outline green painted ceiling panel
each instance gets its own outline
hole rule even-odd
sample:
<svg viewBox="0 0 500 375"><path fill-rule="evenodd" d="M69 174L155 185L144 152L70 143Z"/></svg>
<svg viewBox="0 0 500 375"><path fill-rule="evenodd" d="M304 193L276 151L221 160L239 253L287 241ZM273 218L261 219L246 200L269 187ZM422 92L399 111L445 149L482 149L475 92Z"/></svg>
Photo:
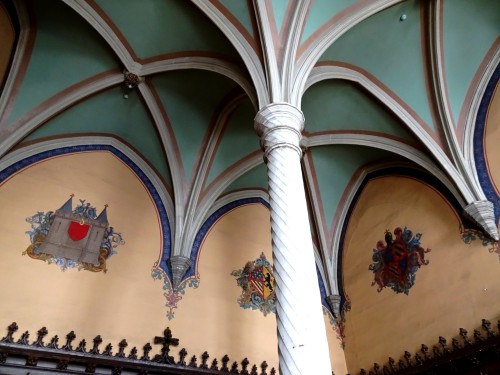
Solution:
<svg viewBox="0 0 500 375"><path fill-rule="evenodd" d="M260 149L259 138L256 134L253 128L253 119L255 116L255 112L250 101L246 101L236 109L229 120L218 148L209 174L205 185L209 184L227 168L239 160L252 152Z"/></svg>
<svg viewBox="0 0 500 375"><path fill-rule="evenodd" d="M278 33L279 32L280 32L286 12L288 5L288 0L272 0L273 14L274 12L275 21Z"/></svg>
<svg viewBox="0 0 500 375"><path fill-rule="evenodd" d="M223 193L227 193L238 190L254 188L259 188L263 189L267 191L268 187L267 169L265 164L263 163L257 166L243 175L231 184Z"/></svg>
<svg viewBox="0 0 500 375"><path fill-rule="evenodd" d="M159 55L183 51L205 51L225 53L234 57L238 56L235 50L221 31L195 6L190 1L168 0L149 0L145 1L129 0L112 1L108 0L97 0L96 2L106 13L122 32L139 58L144 59Z"/></svg>
<svg viewBox="0 0 500 375"><path fill-rule="evenodd" d="M180 150L186 176L189 179L199 153L203 138L215 116L214 109L221 105L223 98L237 87L235 83L226 77L215 73L197 70L185 70L166 73L156 77L152 81L160 97L174 132Z"/></svg>
<svg viewBox="0 0 500 375"><path fill-rule="evenodd" d="M253 14L253 9L249 9L249 2L244 0L219 0L221 4L229 10L232 14L245 28L250 35L254 37L254 32L251 18L250 13L251 11Z"/></svg>
<svg viewBox="0 0 500 375"><path fill-rule="evenodd" d="M409 140L415 140L406 129L405 125L397 120L393 115L380 104L366 93L358 86L348 81L336 80L328 80L319 82L308 89L303 98L302 107L306 121L305 130L309 133L319 132L329 130L359 130L380 132Z"/></svg>
<svg viewBox="0 0 500 375"><path fill-rule="evenodd" d="M338 145L328 146L314 147L310 149L317 177L317 179L327 226L330 227L336 210L342 196L355 171L360 167L369 162L392 155L388 152L374 148L358 146Z"/></svg>
<svg viewBox="0 0 500 375"><path fill-rule="evenodd" d="M457 0L449 1L444 1L443 37L444 41L444 61L450 102L456 125L457 124L462 106L468 89L476 72L493 43L500 35L500 0Z"/></svg>
<svg viewBox="0 0 500 375"><path fill-rule="evenodd" d="M408 104L430 127L434 128L427 92L424 65L424 59L422 55L420 12L420 0L410 0L394 6L372 16L355 26L330 46L321 58L322 61L333 60L349 63L360 67L369 72L386 85ZM408 17L405 21L400 21L400 17L404 14Z"/></svg>
<svg viewBox="0 0 500 375"><path fill-rule="evenodd" d="M34 47L26 74L22 83L20 94L10 115L9 121L14 121L22 115L51 96L80 81L118 66L118 62L115 58L112 51L94 29L89 25L76 13L60 1L43 1L39 0L33 2L37 31Z"/></svg>
<svg viewBox="0 0 500 375"><path fill-rule="evenodd" d="M65 134L77 134L100 133L116 135L124 140L140 153L160 174L171 185L170 173L160 140L155 128L143 103L135 91L130 93L128 99L123 98L121 90L117 88L113 88L88 99L63 112L30 134L24 141Z"/></svg>
<svg viewBox="0 0 500 375"><path fill-rule="evenodd" d="M352 4L356 2L356 0L315 0L309 12L304 29L301 42L304 42L308 38L318 29L342 10Z"/></svg>

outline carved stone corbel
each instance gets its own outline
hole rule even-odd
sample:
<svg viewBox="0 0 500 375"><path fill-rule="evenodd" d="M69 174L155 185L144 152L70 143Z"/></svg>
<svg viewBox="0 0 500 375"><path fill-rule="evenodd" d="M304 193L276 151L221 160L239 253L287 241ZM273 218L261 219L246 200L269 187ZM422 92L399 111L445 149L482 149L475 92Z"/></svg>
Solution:
<svg viewBox="0 0 500 375"><path fill-rule="evenodd" d="M327 301L332 309L334 318L337 319L340 317L340 305L341 299L340 295L334 294L326 296Z"/></svg>
<svg viewBox="0 0 500 375"><path fill-rule="evenodd" d="M464 208L464 215L468 217L484 229L487 234L496 241L500 240L497 227L495 219L494 208L493 203L487 200L477 201L471 203Z"/></svg>
<svg viewBox="0 0 500 375"><path fill-rule="evenodd" d="M172 271L173 280L172 281L174 290L177 289L183 277L191 265L191 260L187 257L182 256L178 255L170 256L170 264Z"/></svg>

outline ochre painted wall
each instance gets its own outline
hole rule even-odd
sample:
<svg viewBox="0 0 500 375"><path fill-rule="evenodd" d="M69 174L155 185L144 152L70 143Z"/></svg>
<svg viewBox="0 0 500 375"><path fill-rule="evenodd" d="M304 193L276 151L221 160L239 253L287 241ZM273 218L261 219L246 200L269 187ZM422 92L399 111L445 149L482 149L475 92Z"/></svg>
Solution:
<svg viewBox="0 0 500 375"><path fill-rule="evenodd" d="M209 354L218 358L226 354L233 360L241 361L246 355L250 362L259 364L265 359L270 366L277 366L277 344L275 315L271 313L264 317L260 311L240 308L237 300L241 293L241 288L237 286L235 277L231 275L231 271L243 268L248 261L255 261L263 251L268 261L272 264L269 210L261 204L252 204L241 207L229 212L218 221L207 235L202 245L198 269L200 277L200 286L196 289L187 289L186 293L179 305L171 324L194 353L209 349Z"/></svg>
<svg viewBox="0 0 500 375"><path fill-rule="evenodd" d="M341 341L338 336L334 326L330 324L330 319L329 315L325 315L325 323L330 356L331 367L334 373L338 375L342 375L347 374L347 370L345 357L344 352Z"/></svg>
<svg viewBox="0 0 500 375"><path fill-rule="evenodd" d="M352 310L347 313L345 348L347 367L350 373L358 373L360 368L370 369L374 362L385 364L390 356L398 360L405 350L415 353L423 342L430 347L436 344L440 335L450 340L457 335L460 327L467 329L470 333L481 325L481 318L489 319L494 323L499 316L500 304L497 299L500 292L500 280L498 276L500 265L498 254L492 253L477 240L470 245L464 244L460 236L458 217L442 195L422 182L406 177L383 177L372 180L367 184L356 205L347 229L343 258L343 278L345 290L352 303ZM373 274L368 268L372 261L372 251L378 240L384 240L385 231L405 226L415 233L422 232L421 247L433 249L425 256L431 263L420 268L416 274L416 282L407 295L397 294L390 288L385 288L379 293L376 285L372 286Z"/></svg>
<svg viewBox="0 0 500 375"><path fill-rule="evenodd" d="M90 152L58 157L33 165L14 176L0 187L0 251L2 258L0 265L0 278L6 287L0 289L0 331L13 321L17 322L21 331L28 330L34 335L44 325L49 331L49 338L56 334L63 338L71 330L75 331L78 341L84 337L89 343L98 334L102 335L105 344L111 341L116 351L119 340L126 338L131 346L140 347L162 332L166 325L161 285L150 277L152 265L159 255L161 237L156 211L146 190L129 168L109 152ZM73 199L74 207L80 198L92 203L99 211L108 203L108 218L110 225L123 234L126 244L117 248L118 253L110 257L107 263L108 273L96 273L72 269L62 272L58 266L20 255L29 246L29 238L25 233L31 226L24 220L38 211L56 211L68 198L71 193L76 194Z"/></svg>
<svg viewBox="0 0 500 375"><path fill-rule="evenodd" d="M21 331L30 330L33 339L36 331L45 325L49 331L46 341L56 334L63 339L69 331L74 330L77 336L75 344L83 338L89 343L99 333L104 339L101 350L109 341L116 351L119 340L126 338L129 344L127 351L134 346L141 347L169 326L180 341L180 347L185 347L191 357L194 353L199 357L206 349L213 358L221 359L227 353L232 361L241 361L245 356L253 363L259 364L265 359L271 368L278 365L277 352L276 319L274 313L264 317L260 311L240 308L237 300L242 292L231 273L259 257L262 251L272 264L269 209L260 204L245 205L229 212L212 227L201 246L198 268L201 283L197 289L187 288L173 319L169 322L166 317L165 297L161 282L151 277L151 270L160 253L161 235L157 213L149 194L134 173L109 151L70 154L46 160L21 171L0 186L0 250L2 257L0 264L0 280L5 287L0 289L0 333L13 321L17 322ZM108 203L108 218L110 225L123 235L125 242L107 262L107 273L69 269L63 272L55 265L21 255L30 243L26 232L31 228L25 219L39 211L56 211L68 198L72 192L74 207L80 198L93 204L98 212ZM339 374L345 373L345 363L339 341L335 337L335 332L326 319L334 371ZM178 350L173 349L171 353L177 356Z"/></svg>

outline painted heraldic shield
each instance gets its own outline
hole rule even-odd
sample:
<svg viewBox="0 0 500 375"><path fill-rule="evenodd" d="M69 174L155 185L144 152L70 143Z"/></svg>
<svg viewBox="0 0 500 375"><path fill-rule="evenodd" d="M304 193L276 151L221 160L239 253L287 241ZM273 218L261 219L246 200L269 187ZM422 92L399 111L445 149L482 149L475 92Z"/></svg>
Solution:
<svg viewBox="0 0 500 375"><path fill-rule="evenodd" d="M79 205L77 210L72 210L72 197L63 206L54 213L53 221L51 225L46 238L40 246L40 252L58 257L62 257L68 259L78 262L99 265L99 252L103 239L107 232L108 223L106 215L106 207L98 217L96 217L94 208L87 203Z"/></svg>

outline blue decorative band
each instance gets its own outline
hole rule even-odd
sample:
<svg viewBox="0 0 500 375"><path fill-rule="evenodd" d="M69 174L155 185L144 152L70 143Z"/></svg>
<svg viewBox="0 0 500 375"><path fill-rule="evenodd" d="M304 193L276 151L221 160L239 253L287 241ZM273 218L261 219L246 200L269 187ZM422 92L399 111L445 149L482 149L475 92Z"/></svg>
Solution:
<svg viewBox="0 0 500 375"><path fill-rule="evenodd" d="M492 202L494 206L495 218L496 222L498 222L500 211L500 198L497 193L491 180L488 171L485 155L484 144L486 120L489 106L500 78L500 65L498 65L494 72L486 87L485 92L481 100L476 119L473 139L474 155L475 163L479 181L485 195L488 200Z"/></svg>

